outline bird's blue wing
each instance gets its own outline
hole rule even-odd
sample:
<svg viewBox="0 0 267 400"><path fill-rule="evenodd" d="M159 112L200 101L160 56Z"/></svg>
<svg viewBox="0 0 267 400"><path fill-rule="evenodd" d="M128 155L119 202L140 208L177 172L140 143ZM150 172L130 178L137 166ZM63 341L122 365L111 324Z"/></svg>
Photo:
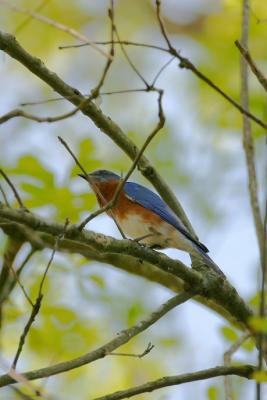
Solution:
<svg viewBox="0 0 267 400"><path fill-rule="evenodd" d="M209 252L206 246L194 239L186 229L182 223L176 216L164 201L155 193L149 189L143 186L136 183L130 182L126 182L124 186L124 190L127 197L134 202L151 211L160 216L161 218L174 227L183 234L205 252Z"/></svg>

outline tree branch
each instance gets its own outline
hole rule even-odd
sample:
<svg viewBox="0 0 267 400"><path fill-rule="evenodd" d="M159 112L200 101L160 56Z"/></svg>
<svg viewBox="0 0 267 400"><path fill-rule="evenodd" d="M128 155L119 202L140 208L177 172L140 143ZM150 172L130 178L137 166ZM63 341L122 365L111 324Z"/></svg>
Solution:
<svg viewBox="0 0 267 400"><path fill-rule="evenodd" d="M245 154L248 180L248 189L251 209L252 211L257 238L259 249L261 264L263 265L264 235L263 224L260 210L258 194L258 186L256 169L255 164L254 144L252 139L251 126L250 122L247 116L243 114L243 146ZM240 62L241 64L241 105L247 110L249 110L249 98L248 75L248 66L246 60L241 56ZM247 48L248 40L249 18L249 4L248 0L243 0L243 11L242 34L241 44Z"/></svg>
<svg viewBox="0 0 267 400"><path fill-rule="evenodd" d="M59 250L63 249L83 254L99 261L111 263L123 268L129 268L129 264L133 269L133 265L138 272L143 267L143 263L146 263L142 271L142 275L148 264L148 272L152 268L171 275L172 290L175 290L175 278L182 284L182 281L188 288L196 288L201 296L205 298L208 304L210 301L216 303L220 308L225 310L234 320L243 326L247 326L248 319L252 314L252 312L228 281L210 270L205 271L205 276L194 270L187 267L181 262L170 258L163 254L142 246L131 240L119 240L89 231L80 232L76 227L71 227L66 231L65 238L60 244ZM53 246L56 237L64 231L64 225L60 224L50 223L32 214L11 209L0 203L0 221L9 221L15 223L15 226L10 227L8 233L12 235L18 234L18 225L22 235L24 226L31 229L35 235L45 234L40 237L52 246ZM7 229L7 227L2 227L2 229Z"/></svg>
<svg viewBox="0 0 267 400"><path fill-rule="evenodd" d="M93 399L96 400L118 400L132 397L140 394L154 391L162 388L185 383L208 379L221 376L231 375L235 375L250 379L253 373L257 369L251 365L244 365L242 366L232 366L230 367L220 366L196 372L184 374L173 376L169 376L165 377L146 383L142 385L131 388L124 390L118 391L114 393Z"/></svg>
<svg viewBox="0 0 267 400"><path fill-rule="evenodd" d="M60 363L44 368L19 374L29 381L51 376L74 369L93 362L108 355L114 350L131 340L135 336L142 332L156 322L171 310L177 306L185 302L194 296L194 291L185 292L173 297L161 306L145 319L128 329L122 331L113 339L104 345L95 350L75 359ZM0 376L0 388L16 382L14 378L7 374Z"/></svg>
<svg viewBox="0 0 267 400"><path fill-rule="evenodd" d="M251 56L251 55L248 49L241 44L240 41L236 40L235 43L235 44L239 50L243 57L246 61L250 67L252 71L258 80L260 84L261 84L265 91L267 91L267 79L263 74L260 69L259 69Z"/></svg>

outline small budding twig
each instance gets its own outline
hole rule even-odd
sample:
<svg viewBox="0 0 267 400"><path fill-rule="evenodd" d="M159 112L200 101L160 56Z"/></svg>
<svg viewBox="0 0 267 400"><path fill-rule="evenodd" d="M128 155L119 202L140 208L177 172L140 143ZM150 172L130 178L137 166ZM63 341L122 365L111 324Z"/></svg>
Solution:
<svg viewBox="0 0 267 400"><path fill-rule="evenodd" d="M146 348L143 352L139 354L127 353L113 352L107 353L107 355L122 356L133 357L138 358L140 359L144 357L152 351L152 350L155 346L153 345L149 342Z"/></svg>

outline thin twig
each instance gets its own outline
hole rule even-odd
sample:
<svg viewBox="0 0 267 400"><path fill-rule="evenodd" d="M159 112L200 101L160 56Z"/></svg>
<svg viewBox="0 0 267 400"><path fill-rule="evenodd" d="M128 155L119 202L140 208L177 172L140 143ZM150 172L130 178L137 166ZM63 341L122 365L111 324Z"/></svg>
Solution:
<svg viewBox="0 0 267 400"><path fill-rule="evenodd" d="M82 41L83 42L87 43L89 42L91 44L89 45L101 54L108 58L110 56L109 55L93 43L89 41L87 37L81 34L77 31L76 30L56 21L38 13L10 4L10 2L6 0L0 0L0 2L9 8L19 13L25 14L37 20L69 34L75 38Z"/></svg>
<svg viewBox="0 0 267 400"><path fill-rule="evenodd" d="M77 368L95 361L109 355L109 353L131 340L131 339L147 329L170 311L192 298L197 293L193 291L188 292L183 292L171 298L143 320L138 322L137 324L129 328L118 333L115 338L99 348L80 357L37 370L22 373L22 376L29 381L51 376ZM8 374L0 376L0 388L16 382L16 378L14 378Z"/></svg>
<svg viewBox="0 0 267 400"><path fill-rule="evenodd" d="M264 232L259 203L258 192L258 186L256 169L255 164L254 145L252 137L251 126L250 121L245 114L243 117L243 146L245 154L248 179L248 189L251 209L252 211L258 244L261 264L263 270L263 266L264 240ZM241 54L240 60L241 66L241 105L247 110L249 110L249 97L248 74L248 64ZM246 48L248 48L249 29L250 11L250 0L243 0L242 5L242 25L241 44ZM256 399L261 400L262 387L260 382L256 382ZM260 348L262 348L261 337L261 333L258 338ZM261 349L259 352L261 358Z"/></svg>
<svg viewBox="0 0 267 400"><path fill-rule="evenodd" d="M108 15L110 19L111 29L110 35L111 39L111 43L110 47L109 56L106 63L101 77L96 87L91 91L91 95L89 97L90 100L97 98L99 96L99 92L104 83L114 58L115 53L114 52L114 34L116 30L115 24L114 21L114 1L110 0L110 7L108 10Z"/></svg>
<svg viewBox="0 0 267 400"><path fill-rule="evenodd" d="M9 266L9 267L12 272L14 279L15 282L17 282L21 289L26 299L31 306L34 307L34 304L30 298L26 290L20 280L17 274L12 265ZM26 258L28 260L29 258L29 254Z"/></svg>
<svg viewBox="0 0 267 400"><path fill-rule="evenodd" d="M120 40L119 34L117 28L115 28L115 33L117 37L118 41L119 43L120 41L120 45L122 52L124 55L127 61L132 69L141 80L148 89L150 86L146 80L143 76L139 71L135 65L132 61L124 47Z"/></svg>
<svg viewBox="0 0 267 400"><path fill-rule="evenodd" d="M142 353L138 354L129 353L113 352L109 353L109 355L120 356L132 357L141 359L142 358L146 356L146 355L150 353L155 346L153 345L149 342L146 348Z"/></svg>
<svg viewBox="0 0 267 400"><path fill-rule="evenodd" d="M69 100L75 96L70 96L68 97L56 97L44 100L28 102L20 103L21 108L22 107L29 106L35 106L44 104L52 102L55 102ZM99 96L121 94L129 93L144 92L148 92L147 88L138 88L136 89L127 89L117 90L105 92L99 92ZM82 96L87 97L91 96L88 94L82 94Z"/></svg>
<svg viewBox="0 0 267 400"><path fill-rule="evenodd" d="M267 124L259 118L247 110L240 104L236 101L223 90L209 78L198 69L189 59L182 56L175 48L171 47L171 49L146 43L141 43L130 41L124 40L119 41L114 41L114 44L130 46L134 46L148 48L158 50L163 52L168 53L176 58L180 61L179 67L187 69L191 71L195 75L223 97L232 105L239 110L241 114L246 115L257 124L263 128L267 130ZM85 43L80 45L62 46L61 45L60 49L72 48L76 48L90 45L90 43ZM96 41L92 43L103 45L109 45L111 41Z"/></svg>
<svg viewBox="0 0 267 400"><path fill-rule="evenodd" d="M86 178L87 182L88 180L89 185L91 185L103 201L105 201L102 194L99 190L98 188L88 174L77 158L64 139L59 136L58 137L58 138L61 143L67 150L70 154L74 160L75 162L81 170ZM111 211L111 217L118 228L123 238L126 238L119 224L116 220L115 216L112 212L112 209Z"/></svg>
<svg viewBox="0 0 267 400"><path fill-rule="evenodd" d="M22 262L19 268L15 271L17 277L18 279L20 275L24 268L27 264L35 252L37 250L34 248L32 248L26 256ZM17 280L15 279L13 279L11 283L10 281L8 292L7 295L8 296L14 288Z"/></svg>
<svg viewBox="0 0 267 400"><path fill-rule="evenodd" d="M113 208L115 205L120 195L124 185L131 175L135 169L139 161L147 147L159 131L163 128L165 121L165 117L163 111L162 105L162 101L163 91L159 91L158 104L158 116L159 120L156 126L147 138L144 143L140 150L137 154L133 163L126 175L120 181L116 189L113 197L111 201L107 202L106 205L90 215L79 225L79 230L81 230L85 227L87 223L97 216Z"/></svg>
<svg viewBox="0 0 267 400"><path fill-rule="evenodd" d="M249 120L245 114L243 117L243 145L246 159L246 163L248 180L248 188L251 208L253 216L259 249L261 264L263 263L263 252L264 242L263 235L264 235L258 195L258 185L256 168L255 163L254 145L251 130L251 125ZM249 110L249 99L248 76L248 66L246 61L241 55L241 103L245 110ZM244 47L248 47L249 4L249 0L243 0L243 12L242 35L241 43Z"/></svg>
<svg viewBox="0 0 267 400"><path fill-rule="evenodd" d="M16 273L16 277L19 278L20 275L24 268L27 264L30 259L35 252L37 250L33 248L29 252L26 256L25 258L18 269L15 271L14 272ZM1 298L1 302L4 302L10 294L13 289L14 288L17 281L17 279L12 279L8 284L9 287L5 290L2 290L5 292L3 296Z"/></svg>
<svg viewBox="0 0 267 400"><path fill-rule="evenodd" d="M33 323L40 309L43 296L43 295L40 296L38 296L33 306L32 311L28 320L25 326L22 334L20 337L18 348L15 355L14 360L13 360L11 369L15 371L18 360L23 348L26 338Z"/></svg>
<svg viewBox="0 0 267 400"><path fill-rule="evenodd" d="M224 353L224 365L225 367L229 367L231 363L231 359L233 355L240 347L251 335L250 333L246 333L246 334L240 337L237 341L233 343L229 349ZM234 400L232 394L232 388L231 381L230 377L226 375L224 379L225 396L225 400Z"/></svg>
<svg viewBox="0 0 267 400"><path fill-rule="evenodd" d="M31 314L25 326L22 334L20 338L18 347L11 367L14 371L16 368L16 366L24 345L26 338L35 319L40 309L43 297L43 293L42 292L44 283L49 269L53 261L55 254L58 249L60 241L63 239L67 228L69 224L68 217L65 222L64 229L62 233L56 238L54 247L44 272L40 283L37 297L35 302L33 306Z"/></svg>
<svg viewBox="0 0 267 400"><path fill-rule="evenodd" d="M164 24L161 14L161 2L160 0L156 0L155 2L156 6L156 13L160 28L162 34L166 42L169 49L169 50L173 49L173 46L172 46L167 34Z"/></svg>
<svg viewBox="0 0 267 400"><path fill-rule="evenodd" d="M63 240L68 227L70 222L68 218L66 218L66 219L63 232L61 233L63 234L58 235L57 239L56 239L54 247L47 265L46 267L40 283L38 294L38 297L41 297L42 295L43 286L49 269L53 261L55 254L58 250L59 246L61 240Z"/></svg>
<svg viewBox="0 0 267 400"><path fill-rule="evenodd" d="M226 375L235 375L250 379L252 375L255 370L255 367L251 365L245 365L241 366L229 366L231 367L220 366L200 371L173 376L166 376L156 380L148 382L139 386L134 387L124 390L119 391L103 396L93 399L96 400L118 400L132 397L142 393L151 392L162 388L171 386L178 385L189 382L194 382L199 380L203 380Z"/></svg>
<svg viewBox="0 0 267 400"><path fill-rule="evenodd" d="M125 40L114 40L113 43L115 45L121 45L121 44L129 46L143 47L161 51L169 53L169 50L163 47L147 43L143 43ZM102 45L107 46L111 44L111 41L91 41L93 42L88 42L86 43L69 45L61 46L58 47L59 50L62 50L74 48L78 48L92 45L92 43L98 45Z"/></svg>
<svg viewBox="0 0 267 400"><path fill-rule="evenodd" d="M175 58L174 56L170 58L159 70L155 76L152 82L151 86L154 87L158 79L162 73L167 67L168 66L170 65Z"/></svg>
<svg viewBox="0 0 267 400"><path fill-rule="evenodd" d="M84 106L85 101L81 106L75 108L69 112L53 117L42 117L27 113L20 109L15 109L5 114L0 117L0 124L2 124L10 120L11 119L18 117L22 117L40 123L52 123L64 120L65 119L69 118L74 115L80 110L82 106Z"/></svg>
<svg viewBox="0 0 267 400"><path fill-rule="evenodd" d="M8 201L7 197L3 188L1 184L0 185L0 190L2 194L4 201L6 205L6 206L10 207L10 205Z"/></svg>
<svg viewBox="0 0 267 400"><path fill-rule="evenodd" d="M6 181L12 190L14 195L17 200L20 207L26 211L27 211L27 209L24 205L14 185L9 178L5 172L1 169L0 168L0 173Z"/></svg>
<svg viewBox="0 0 267 400"><path fill-rule="evenodd" d="M266 92L267 90L267 79L258 67L252 58L248 49L243 46L240 42L241 41L236 40L235 43L240 52L249 65L252 71L258 80L259 82L265 90Z"/></svg>

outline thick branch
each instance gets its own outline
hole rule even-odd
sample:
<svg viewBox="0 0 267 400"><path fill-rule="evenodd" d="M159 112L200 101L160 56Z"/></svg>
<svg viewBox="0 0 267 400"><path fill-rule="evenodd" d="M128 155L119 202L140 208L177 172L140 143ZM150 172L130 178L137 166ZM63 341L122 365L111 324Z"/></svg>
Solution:
<svg viewBox="0 0 267 400"><path fill-rule="evenodd" d="M247 320L251 315L251 311L236 291L227 281L210 270L205 271L205 276L187 267L181 262L170 258L163 254L144 247L133 241L129 240L117 240L107 236L88 231L81 232L77 229L71 228L65 234L65 238L60 245L59 250L65 246L73 251L79 252L77 248L89 253L96 259L105 262L112 260L113 265L117 263L119 258L121 265L123 259L134 263L138 269L146 262L158 269L173 276L173 279L177 278L188 287L196 289L208 302L214 302L225 310L238 322L245 327L247 324ZM41 233L45 234L46 239L51 241L53 245L57 236L63 233L64 229L64 225L47 222L30 213L14 210L0 204L0 221L10 221L17 224L21 224L22 232L24 227L32 229L35 235ZM16 227L8 233L15 236L19 230Z"/></svg>
<svg viewBox="0 0 267 400"><path fill-rule="evenodd" d="M220 366L192 373L183 374L174 376L169 376L158 379L129 389L118 391L109 395L99 397L94 400L118 400L132 397L142 393L151 392L155 390L170 386L183 384L184 383L207 379L214 378L214 377L230 375L235 375L250 379L253 373L257 369L251 365L244 365L242 366L232 366L230 367Z"/></svg>

